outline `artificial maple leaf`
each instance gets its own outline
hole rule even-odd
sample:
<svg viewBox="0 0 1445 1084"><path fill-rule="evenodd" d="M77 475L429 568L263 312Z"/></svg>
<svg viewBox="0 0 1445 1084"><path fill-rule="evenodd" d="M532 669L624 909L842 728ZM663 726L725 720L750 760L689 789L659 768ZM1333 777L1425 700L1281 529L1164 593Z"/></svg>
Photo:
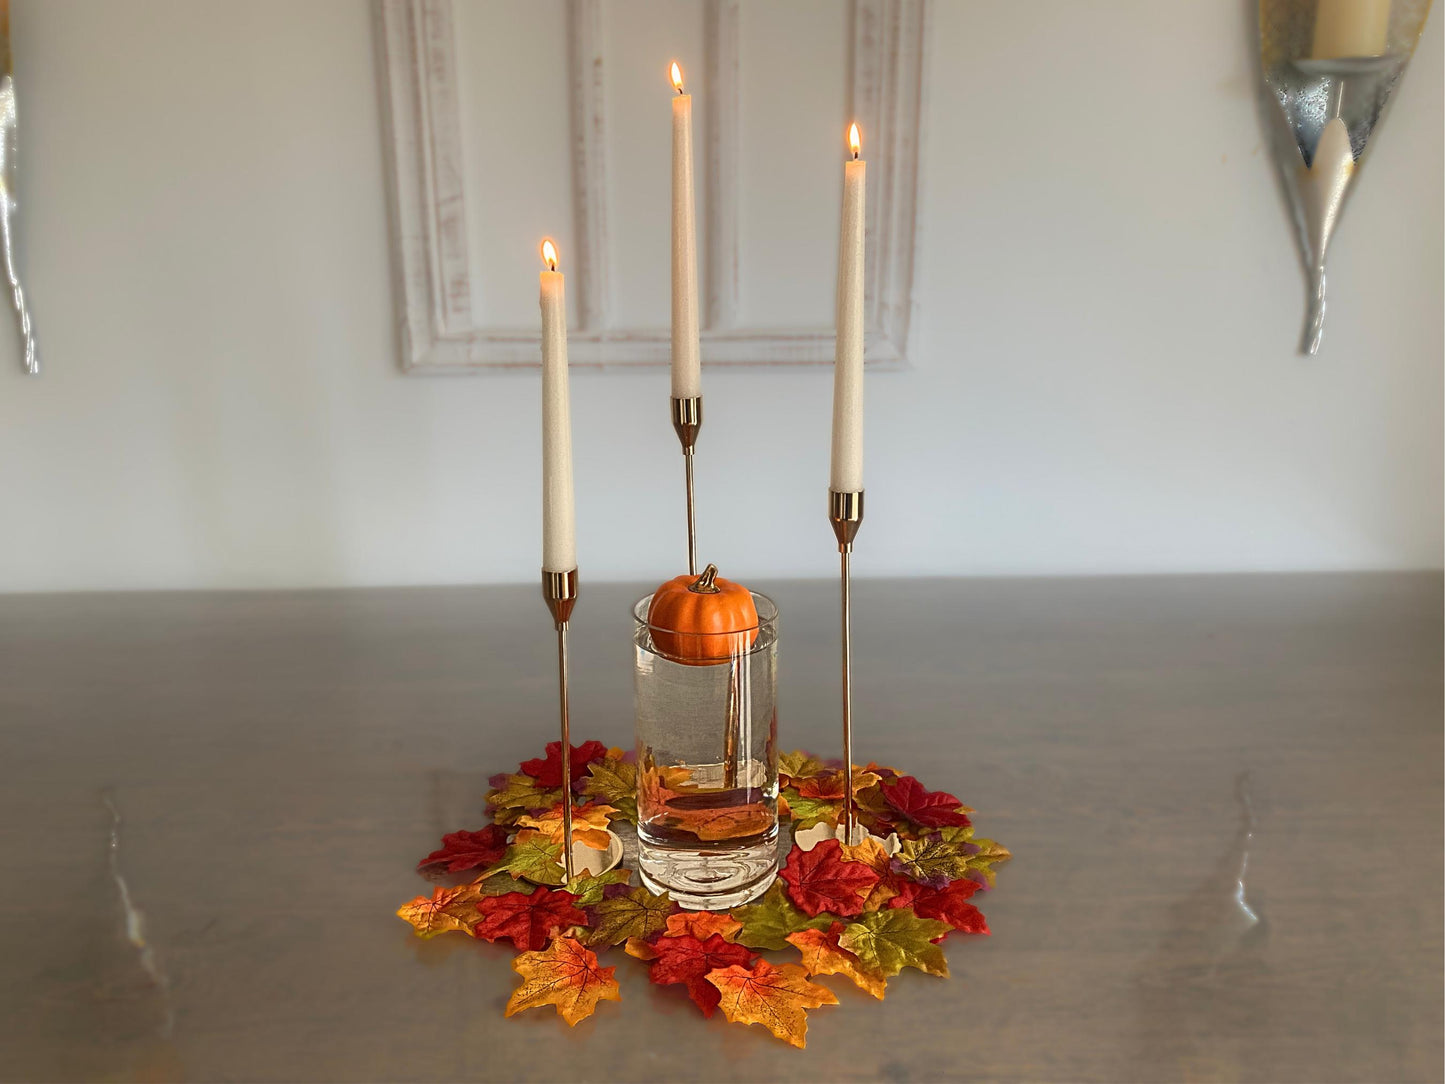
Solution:
<svg viewBox="0 0 1445 1084"><path fill-rule="evenodd" d="M471 883L471 887L476 888L478 898L517 892L527 894L535 891L536 886L526 881L516 880L506 872L486 874Z"/></svg>
<svg viewBox="0 0 1445 1084"><path fill-rule="evenodd" d="M869 834L857 845L840 844L841 855L846 861L857 862L867 866L880 876L878 881L864 898L862 911L876 910L900 895L902 880L891 868L891 858L882 841Z"/></svg>
<svg viewBox="0 0 1445 1084"><path fill-rule="evenodd" d="M504 854L507 843L507 833L504 828L494 824L477 831L459 831L442 836L442 847L427 855L417 866L418 871L438 869L454 872L490 866Z"/></svg>
<svg viewBox="0 0 1445 1084"><path fill-rule="evenodd" d="M958 810L963 806L957 798L944 792L929 792L912 776L899 776L892 780L883 780L880 784L882 795L888 805L910 821L926 827L965 826L970 824L968 817Z"/></svg>
<svg viewBox="0 0 1445 1084"><path fill-rule="evenodd" d="M965 849L972 845L963 843L950 843L941 839L932 837L921 840L905 840L893 860L893 869L925 885L935 888L941 888L950 881L964 876L968 871L968 856Z"/></svg>
<svg viewBox="0 0 1445 1084"><path fill-rule="evenodd" d="M676 906L667 894L657 896L641 886L610 896L591 908L592 928L585 936L587 945L614 946L634 937L645 938L666 928L666 921Z"/></svg>
<svg viewBox="0 0 1445 1084"><path fill-rule="evenodd" d="M907 907L872 912L861 915L845 927L839 938L840 947L854 954L869 971L886 976L896 975L905 966L915 967L928 973L946 977L949 972L941 948L933 942L951 929L947 923L919 917Z"/></svg>
<svg viewBox="0 0 1445 1084"><path fill-rule="evenodd" d="M978 908L967 901L980 887L977 882L964 878L950 882L944 889L920 888L910 905L919 917L944 921L957 930L967 933L989 934L985 918Z"/></svg>
<svg viewBox="0 0 1445 1084"><path fill-rule="evenodd" d="M573 840L596 850L606 851L611 844L608 829L610 815L618 811L613 807L595 802L573 808L572 815ZM557 807L538 816L528 814L518 818L516 825L535 829L554 842L562 843L565 835L563 811L560 802Z"/></svg>
<svg viewBox="0 0 1445 1084"><path fill-rule="evenodd" d="M700 940L704 940L713 935L718 935L729 941L734 940L735 936L742 927L741 923L730 914L705 911L686 911L668 916L663 937L691 936Z"/></svg>
<svg viewBox="0 0 1445 1084"><path fill-rule="evenodd" d="M779 875L787 882L789 897L798 907L811 916L826 912L845 917L859 914L863 909L863 903L879 880L879 874L862 863L845 861L842 857L841 845L837 839L825 839L811 850L805 852L795 846Z"/></svg>
<svg viewBox="0 0 1445 1084"><path fill-rule="evenodd" d="M737 942L756 949L781 950L787 947L786 937L788 933L806 928L827 928L833 920L832 915L810 917L794 906L788 898L784 882L776 879L757 903L736 907L730 912L742 925L734 938Z"/></svg>
<svg viewBox="0 0 1445 1084"><path fill-rule="evenodd" d="M805 969L795 963L776 967L760 959L751 969L736 965L709 972L705 979L720 990L720 1006L728 1021L749 1024L760 1024L791 1045L801 1048L805 1046L807 1026L806 1009L838 1003L836 996L826 988L808 981Z"/></svg>
<svg viewBox="0 0 1445 1084"><path fill-rule="evenodd" d="M401 907L396 914L412 925L417 936L423 939L429 939L445 932L458 932L469 933L476 920L475 905L480 895L475 883L452 887L436 886L431 897L419 896Z"/></svg>
<svg viewBox="0 0 1445 1084"><path fill-rule="evenodd" d="M496 776L492 781L494 788L487 793L486 802L495 823L509 826L530 811L551 809L561 798L561 788L541 788L531 776L519 774Z"/></svg>
<svg viewBox="0 0 1445 1084"><path fill-rule="evenodd" d="M510 873L514 879L524 878L536 884L561 885L565 879L565 871L561 862L562 844L552 842L534 830L527 830L519 833L500 860L486 871L487 876L502 872Z"/></svg>
<svg viewBox="0 0 1445 1084"><path fill-rule="evenodd" d="M783 786L827 771L827 765L804 751L795 751L778 755L778 773Z"/></svg>
<svg viewBox="0 0 1445 1084"><path fill-rule="evenodd" d="M970 843L979 849L968 856L967 863L971 875L975 872L982 876L989 887L995 885L996 871L992 868L995 863L1006 861L1011 857L1011 851L991 839L974 839Z"/></svg>
<svg viewBox="0 0 1445 1084"><path fill-rule="evenodd" d="M654 942L659 939L659 935L655 934L649 938L629 937L624 944L624 951L629 955L641 960L648 961L655 960L658 955Z"/></svg>
<svg viewBox="0 0 1445 1084"><path fill-rule="evenodd" d="M819 823L836 823L841 815L842 805L841 801L803 797L792 787L780 792L779 803L779 813L792 821L795 829L807 829Z"/></svg>
<svg viewBox="0 0 1445 1084"><path fill-rule="evenodd" d="M885 997L886 977L881 974L868 970L856 956L840 947L838 941L843 925L835 922L830 932L816 929L800 931L788 935L787 941L797 947L802 955L802 965L809 975L839 974L849 978L861 989L880 1000Z"/></svg>
<svg viewBox="0 0 1445 1084"><path fill-rule="evenodd" d="M614 807L622 818L635 825L638 819L637 806L637 765L622 760L620 750L617 756L612 755L614 751L609 751L607 756L588 765L589 777L583 780L579 788L581 793L601 800Z"/></svg>
<svg viewBox="0 0 1445 1084"><path fill-rule="evenodd" d="M538 786L548 788L560 788L562 784L562 750L560 741L547 743L545 757L524 761L521 765L521 771L535 779ZM608 751L606 746L597 741L586 741L581 747L572 746L570 758L571 785L575 790L578 784L588 773L588 768L591 763L605 758Z"/></svg>
<svg viewBox="0 0 1445 1084"><path fill-rule="evenodd" d="M845 779L842 769L837 769L794 781L794 787L802 798L841 800L845 792ZM870 788L879 782L879 777L874 773L863 771L855 767L853 779L854 794Z"/></svg>
<svg viewBox="0 0 1445 1084"><path fill-rule="evenodd" d="M661 826L691 833L703 841L742 839L769 831L774 826L774 816L762 802L723 808L681 809L670 808L661 821Z"/></svg>
<svg viewBox="0 0 1445 1084"><path fill-rule="evenodd" d="M651 946L655 957L649 972L651 981L659 985L682 984L706 1017L711 1017L720 1000L719 989L705 979L709 972L735 965L750 967L756 958L754 953L744 946L727 941L716 933L703 939L688 935L662 937Z"/></svg>
<svg viewBox="0 0 1445 1084"><path fill-rule="evenodd" d="M576 897L576 905L580 907L589 907L601 902L609 885L629 883L632 874L629 870L618 868L595 875L581 872L565 885L565 889Z"/></svg>
<svg viewBox="0 0 1445 1084"><path fill-rule="evenodd" d="M484 898L474 905L483 918L471 929L475 937L491 942L509 938L520 952L541 950L558 930L588 924L587 915L575 906L576 897L563 890L553 890L543 887L530 894L514 893Z"/></svg>
<svg viewBox="0 0 1445 1084"><path fill-rule="evenodd" d="M560 1016L571 1026L591 1015L600 1000L621 1001L620 989L614 978L615 967L600 967L596 955L573 938L564 936L555 939L546 950L522 953L513 962L513 969L525 979L512 993L505 1010L505 1016L545 1005L553 1005Z"/></svg>

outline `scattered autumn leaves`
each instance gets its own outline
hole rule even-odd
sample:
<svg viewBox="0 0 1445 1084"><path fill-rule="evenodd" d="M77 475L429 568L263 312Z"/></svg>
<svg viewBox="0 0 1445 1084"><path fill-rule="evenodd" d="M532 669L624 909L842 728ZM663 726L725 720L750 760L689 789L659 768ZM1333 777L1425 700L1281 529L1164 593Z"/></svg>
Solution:
<svg viewBox="0 0 1445 1084"><path fill-rule="evenodd" d="M833 991L811 980L826 976L842 977L873 998L883 999L889 978L910 967L939 977L949 974L940 943L951 933L987 934L986 920L970 899L994 881L994 866L1010 853L992 840L974 838L969 809L950 793L928 791L914 778L875 763L853 769L853 788L860 821L872 834L852 847L832 838L793 847L772 886L755 902L724 913L682 911L667 897L633 885L626 869L566 880L561 863L563 769L560 743L552 742L542 757L523 762L518 772L494 777L485 802L493 823L477 831L450 832L417 869L433 879L466 873L470 883L438 886L396 912L424 939L451 932L512 946L519 954L512 964L522 979L506 1005L506 1015L549 1005L571 1026L593 1014L601 1001L621 1000L614 967L600 965L597 953L617 946L646 963L651 982L676 987L709 1018L719 1011L730 1022L760 1025L794 1047L806 1044L807 1010L838 1003ZM591 740L571 750L569 786L579 800L574 807L574 836L601 850L613 819L636 823L638 770L631 756ZM791 820L795 831L838 821L845 785L843 770L800 752L779 755L779 816ZM798 962L774 965L759 953L797 951Z"/></svg>

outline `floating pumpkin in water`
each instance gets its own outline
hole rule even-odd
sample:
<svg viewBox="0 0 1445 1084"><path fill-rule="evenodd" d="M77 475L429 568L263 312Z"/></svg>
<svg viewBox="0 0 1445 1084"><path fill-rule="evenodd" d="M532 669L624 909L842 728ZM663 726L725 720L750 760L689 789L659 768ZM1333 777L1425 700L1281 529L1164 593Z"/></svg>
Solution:
<svg viewBox="0 0 1445 1084"><path fill-rule="evenodd" d="M715 565L709 564L700 576L686 575L676 577L660 586L653 595L648 612L648 624L654 644L660 653L691 666L721 663L748 650L757 639L759 628L758 614L750 590L720 576Z"/></svg>

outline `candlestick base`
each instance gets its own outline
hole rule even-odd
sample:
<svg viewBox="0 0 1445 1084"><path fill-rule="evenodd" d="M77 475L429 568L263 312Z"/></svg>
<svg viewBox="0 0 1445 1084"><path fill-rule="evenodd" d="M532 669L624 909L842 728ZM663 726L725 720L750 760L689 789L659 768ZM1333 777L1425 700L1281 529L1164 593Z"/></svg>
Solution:
<svg viewBox="0 0 1445 1084"><path fill-rule="evenodd" d="M562 780L571 781L571 763L568 646L568 622L578 594L577 568L561 572L542 569L543 596L554 621L557 637L557 652ZM567 880L573 880L575 866L571 787L565 784L562 788L563 836L563 863Z"/></svg>

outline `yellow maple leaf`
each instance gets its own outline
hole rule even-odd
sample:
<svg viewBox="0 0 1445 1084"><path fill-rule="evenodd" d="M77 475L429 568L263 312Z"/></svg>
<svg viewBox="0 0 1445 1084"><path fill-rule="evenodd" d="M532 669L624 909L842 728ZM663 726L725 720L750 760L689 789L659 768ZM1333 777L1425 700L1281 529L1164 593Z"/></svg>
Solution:
<svg viewBox="0 0 1445 1084"><path fill-rule="evenodd" d="M606 851L610 844L608 829L611 815L617 812L614 807L593 802L573 809L573 839L594 849ZM561 843L565 834L562 812L559 806L537 817L525 814L515 822L520 826L537 831L545 838L554 843Z"/></svg>
<svg viewBox="0 0 1445 1084"><path fill-rule="evenodd" d="M649 961L657 959L659 954L652 944L645 938L635 936L627 938L623 950L629 955L641 960Z"/></svg>
<svg viewBox="0 0 1445 1084"><path fill-rule="evenodd" d="M480 918L475 905L484 895L479 881L455 887L437 886L431 898L419 896L401 907L396 914L413 926L417 936L427 939L446 932L460 932L469 934Z"/></svg>
<svg viewBox="0 0 1445 1084"><path fill-rule="evenodd" d="M826 988L808 981L806 969L796 963L776 967L760 959L751 969L736 965L708 972L705 979L718 989L721 995L720 1007L728 1021L749 1024L760 1024L791 1045L801 1048L806 1045L807 1009L838 1003L836 996Z"/></svg>
<svg viewBox="0 0 1445 1084"><path fill-rule="evenodd" d="M802 966L809 975L842 975L850 979L861 989L880 1000L885 997L886 977L863 966L857 957L838 947L833 938L821 930L809 929L787 935L786 940L799 949L802 955Z"/></svg>
<svg viewBox="0 0 1445 1084"><path fill-rule="evenodd" d="M558 936L546 950L522 953L513 962L513 969L523 977L523 983L513 991L505 1010L505 1016L551 1004L570 1027L593 1014L600 1000L621 1001L620 989L614 978L615 967L599 967L597 955L570 936Z"/></svg>
<svg viewBox="0 0 1445 1084"><path fill-rule="evenodd" d="M725 940L732 941L737 932L742 929L742 923L728 913L700 912L683 912L668 916L663 937L691 936L702 941L715 934L722 936Z"/></svg>

